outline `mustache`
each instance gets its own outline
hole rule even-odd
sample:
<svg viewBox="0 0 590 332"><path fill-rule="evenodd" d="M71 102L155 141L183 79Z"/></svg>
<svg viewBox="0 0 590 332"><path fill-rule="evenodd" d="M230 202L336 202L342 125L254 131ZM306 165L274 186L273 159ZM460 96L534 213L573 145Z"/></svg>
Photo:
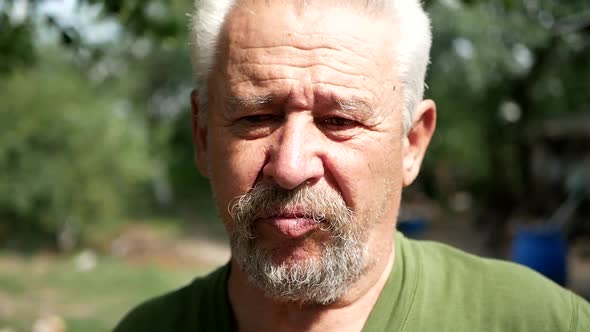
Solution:
<svg viewBox="0 0 590 332"><path fill-rule="evenodd" d="M279 216L295 216L313 220L319 223L325 223L329 228L333 225L351 220L353 212L346 204L342 196L335 190L329 187L307 186L302 186L289 190L267 183L259 183L246 193L235 198L229 207L229 212L237 227L248 227L257 219Z"/></svg>

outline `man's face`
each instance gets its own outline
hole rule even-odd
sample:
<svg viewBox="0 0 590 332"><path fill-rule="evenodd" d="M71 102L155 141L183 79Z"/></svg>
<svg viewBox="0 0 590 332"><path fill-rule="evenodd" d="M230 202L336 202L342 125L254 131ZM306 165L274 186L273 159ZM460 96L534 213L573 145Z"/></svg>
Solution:
<svg viewBox="0 0 590 332"><path fill-rule="evenodd" d="M208 122L197 145L200 170L210 178L218 209L232 240L234 256L264 255L266 264L286 268L307 264L318 268L327 258L327 247L334 249L330 254L348 255L347 250L365 251L354 259L366 260L372 253L390 250L403 182L402 155L402 123L403 101L401 88L394 71L395 27L383 18L366 15L352 9L300 8L283 4L243 4L233 11L227 19L219 61L210 84ZM249 215L236 220L234 204L240 199L247 200L254 187L270 193L251 210ZM350 216L337 227L331 225L337 217L324 215L318 210L329 209L330 201L339 203L335 215ZM336 245L341 235L334 232L347 234L361 244L355 249L346 244ZM356 269L365 269L372 262L364 261ZM246 244L236 249L237 242ZM311 196L321 199L312 201Z"/></svg>

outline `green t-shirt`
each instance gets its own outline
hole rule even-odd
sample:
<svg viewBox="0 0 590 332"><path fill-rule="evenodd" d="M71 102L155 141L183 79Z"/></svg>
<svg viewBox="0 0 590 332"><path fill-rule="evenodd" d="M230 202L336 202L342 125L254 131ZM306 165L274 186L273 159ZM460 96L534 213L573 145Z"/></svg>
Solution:
<svg viewBox="0 0 590 332"><path fill-rule="evenodd" d="M590 303L527 268L512 263L480 258L460 251L445 245L432 242L409 240L399 233L396 236L396 257L393 270L362 331L433 331L470 332L517 331L546 332L567 331L590 332ZM208 275L196 279L190 284L180 289L149 301L132 310L115 328L115 332L146 331L231 331L235 325L226 289L230 265L226 265Z"/></svg>

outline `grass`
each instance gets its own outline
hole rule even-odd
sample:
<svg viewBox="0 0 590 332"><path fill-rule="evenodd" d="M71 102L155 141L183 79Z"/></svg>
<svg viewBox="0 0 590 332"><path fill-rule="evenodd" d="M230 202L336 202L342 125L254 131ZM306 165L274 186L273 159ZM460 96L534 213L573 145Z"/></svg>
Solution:
<svg viewBox="0 0 590 332"><path fill-rule="evenodd" d="M177 267L166 267L153 264L132 264L113 257L98 257L98 263L93 270L81 271L76 262L76 256L66 257L58 257L51 255L24 256L11 253L0 253L0 329L10 329L15 332L30 331L35 321L44 314L57 315L65 321L67 331L81 331L85 332L110 331L128 310L142 301L155 295L171 290L187 283L196 276L205 272L203 268Z"/></svg>

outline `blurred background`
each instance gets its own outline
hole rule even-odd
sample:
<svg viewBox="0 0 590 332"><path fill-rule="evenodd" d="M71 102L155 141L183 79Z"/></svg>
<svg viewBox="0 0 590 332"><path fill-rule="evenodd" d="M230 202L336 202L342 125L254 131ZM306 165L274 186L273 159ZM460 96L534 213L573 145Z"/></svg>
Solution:
<svg viewBox="0 0 590 332"><path fill-rule="evenodd" d="M0 331L109 331L129 308L147 298L179 286L225 262L229 256L223 230L217 218L207 181L199 175L193 164L189 100L192 82L187 29L192 0L117 1L113 0L0 0ZM583 297L590 298L590 3L586 0L434 0L424 1L432 20L434 37L427 95L438 103L439 124L418 182L405 192L399 228L410 237L442 241L480 255L520 262L535 268Z"/></svg>

